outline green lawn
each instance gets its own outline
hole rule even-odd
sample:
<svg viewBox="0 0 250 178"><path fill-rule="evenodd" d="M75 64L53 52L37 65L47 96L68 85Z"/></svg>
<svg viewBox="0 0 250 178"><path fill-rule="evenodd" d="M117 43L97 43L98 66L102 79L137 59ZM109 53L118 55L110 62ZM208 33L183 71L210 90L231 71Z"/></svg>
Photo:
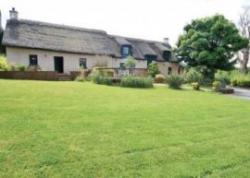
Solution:
<svg viewBox="0 0 250 178"><path fill-rule="evenodd" d="M96 85L91 83L22 81L0 80L0 177L8 178L59 177L109 178L130 177L176 177L180 178L203 177L249 177L250 173L250 101L230 97L209 92L197 92L190 90L175 91L162 86L152 89L131 89Z"/></svg>

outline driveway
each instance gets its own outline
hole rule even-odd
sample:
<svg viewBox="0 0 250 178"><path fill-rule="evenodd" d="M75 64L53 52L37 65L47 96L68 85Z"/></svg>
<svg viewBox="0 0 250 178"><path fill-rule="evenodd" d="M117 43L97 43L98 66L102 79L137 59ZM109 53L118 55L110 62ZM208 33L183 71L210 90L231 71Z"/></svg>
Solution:
<svg viewBox="0 0 250 178"><path fill-rule="evenodd" d="M240 97L241 98L250 100L250 89L239 88L237 87L233 87L235 92L235 93L231 95L233 96Z"/></svg>

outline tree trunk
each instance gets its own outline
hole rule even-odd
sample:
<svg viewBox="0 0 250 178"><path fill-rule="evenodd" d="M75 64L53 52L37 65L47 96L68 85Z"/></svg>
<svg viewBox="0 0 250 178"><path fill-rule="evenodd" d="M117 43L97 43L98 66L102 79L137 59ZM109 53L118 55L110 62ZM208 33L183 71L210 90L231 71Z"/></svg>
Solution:
<svg viewBox="0 0 250 178"><path fill-rule="evenodd" d="M240 64L241 70L243 73L247 73L248 72L247 68L248 69L247 67L249 59L249 48L247 48L243 50L242 51L243 56L241 60L240 58Z"/></svg>

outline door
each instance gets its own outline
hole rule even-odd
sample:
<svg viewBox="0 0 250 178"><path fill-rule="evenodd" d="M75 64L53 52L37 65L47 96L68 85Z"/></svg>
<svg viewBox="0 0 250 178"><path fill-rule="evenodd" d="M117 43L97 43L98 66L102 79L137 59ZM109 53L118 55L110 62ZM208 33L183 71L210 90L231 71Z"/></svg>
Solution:
<svg viewBox="0 0 250 178"><path fill-rule="evenodd" d="M63 62L63 57L59 57L58 56L54 57L54 63L55 71L57 71L59 73L63 73L64 71L64 62L63 64L64 60Z"/></svg>

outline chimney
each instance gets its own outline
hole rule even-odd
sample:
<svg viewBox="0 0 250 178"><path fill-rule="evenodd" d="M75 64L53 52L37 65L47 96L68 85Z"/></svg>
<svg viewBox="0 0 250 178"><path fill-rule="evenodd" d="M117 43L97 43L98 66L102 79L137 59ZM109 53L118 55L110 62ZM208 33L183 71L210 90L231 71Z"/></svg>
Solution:
<svg viewBox="0 0 250 178"><path fill-rule="evenodd" d="M163 39L163 43L168 44L169 44L169 37L168 39L167 37Z"/></svg>
<svg viewBox="0 0 250 178"><path fill-rule="evenodd" d="M17 20L18 18L18 13L15 9L14 7L9 11L10 15L10 19L13 20Z"/></svg>

